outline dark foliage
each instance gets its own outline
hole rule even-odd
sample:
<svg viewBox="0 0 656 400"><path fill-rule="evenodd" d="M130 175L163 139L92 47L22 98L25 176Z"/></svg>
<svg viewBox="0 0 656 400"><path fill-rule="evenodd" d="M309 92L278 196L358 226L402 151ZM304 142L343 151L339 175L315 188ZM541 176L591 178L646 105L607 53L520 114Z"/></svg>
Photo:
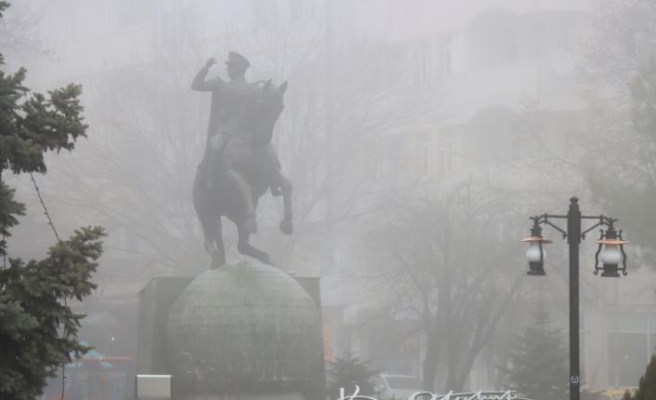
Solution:
<svg viewBox="0 0 656 400"><path fill-rule="evenodd" d="M516 336L516 344L509 357L513 367L507 370L511 387L531 399L556 400L566 398L569 390L568 375L568 351L564 341L564 336L561 331L552 327L549 314L545 307L540 302L532 314L531 322Z"/></svg>
<svg viewBox="0 0 656 400"><path fill-rule="evenodd" d="M25 213L25 205L14 199L15 191L0 180L0 255L3 264L0 268L0 400L30 400L41 394L48 377L54 376L58 367L70 362L70 354L81 353L89 349L79 343L76 335L83 315L74 313L66 304L67 299L83 300L96 286L91 280L103 248L100 239L104 234L101 227L80 228L69 240L60 241L49 249L47 258L40 261L9 258L6 237L10 237L10 229L18 224L18 217ZM47 172L43 154L48 151L72 150L76 139L84 135L87 127L82 121L82 108L78 99L82 89L78 86L71 85L49 92L47 96L36 93L27 98L29 90L23 84L27 71L23 68L14 74L6 74L2 69L4 62L0 54L0 179L6 169L16 173ZM0 1L0 18L10 4Z"/></svg>
<svg viewBox="0 0 656 400"><path fill-rule="evenodd" d="M364 395L373 395L375 391L371 379L379 372L370 368L368 361L364 361L350 353L348 353L342 357L336 357L328 366L327 386L328 394L331 398L335 399L339 398L340 392L340 388L344 388L344 394L348 396L354 393L356 384L359 388L359 394Z"/></svg>
<svg viewBox="0 0 656 400"><path fill-rule="evenodd" d="M647 366L644 375L640 379L637 391L633 397L628 396L628 399L635 400L656 400L656 355L651 357L650 363ZM625 393L624 399L627 399L627 395Z"/></svg>

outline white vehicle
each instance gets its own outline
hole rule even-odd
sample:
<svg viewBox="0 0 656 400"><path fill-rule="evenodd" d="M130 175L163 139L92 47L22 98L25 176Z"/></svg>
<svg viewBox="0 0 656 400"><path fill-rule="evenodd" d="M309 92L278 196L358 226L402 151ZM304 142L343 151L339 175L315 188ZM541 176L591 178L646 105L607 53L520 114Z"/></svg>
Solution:
<svg viewBox="0 0 656 400"><path fill-rule="evenodd" d="M414 376L406 375L380 374L372 379L378 400L407 400L412 395L417 392L423 391L421 380Z"/></svg>

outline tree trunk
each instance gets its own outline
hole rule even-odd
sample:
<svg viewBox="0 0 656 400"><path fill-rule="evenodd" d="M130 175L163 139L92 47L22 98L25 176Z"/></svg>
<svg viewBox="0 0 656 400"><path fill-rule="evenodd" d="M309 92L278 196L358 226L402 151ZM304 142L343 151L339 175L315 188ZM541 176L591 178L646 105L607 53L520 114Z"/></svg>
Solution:
<svg viewBox="0 0 656 400"><path fill-rule="evenodd" d="M426 353L423 362L423 389L425 390L434 392L436 390L435 383L438 370L438 366L440 350L437 332L431 330L428 334L426 349Z"/></svg>

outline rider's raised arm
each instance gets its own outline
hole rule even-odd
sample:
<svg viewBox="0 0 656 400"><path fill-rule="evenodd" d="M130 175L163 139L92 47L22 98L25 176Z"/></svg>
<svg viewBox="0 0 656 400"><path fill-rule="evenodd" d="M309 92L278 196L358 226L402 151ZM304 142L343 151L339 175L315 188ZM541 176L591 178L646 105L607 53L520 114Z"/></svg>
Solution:
<svg viewBox="0 0 656 400"><path fill-rule="evenodd" d="M199 91L211 91L219 89L224 83L224 82L221 78L217 77L213 79L206 80L210 67L216 62L214 59L209 59L205 66L200 69L194 78L191 85L192 90Z"/></svg>

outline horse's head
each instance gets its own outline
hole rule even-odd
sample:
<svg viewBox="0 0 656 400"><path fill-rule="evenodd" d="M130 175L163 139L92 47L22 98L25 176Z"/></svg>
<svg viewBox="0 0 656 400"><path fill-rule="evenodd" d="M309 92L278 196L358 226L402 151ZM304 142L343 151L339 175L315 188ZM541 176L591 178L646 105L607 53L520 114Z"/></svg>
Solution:
<svg viewBox="0 0 656 400"><path fill-rule="evenodd" d="M257 83L252 93L251 116L254 129L253 136L256 143L261 144L266 144L271 140L275 123L282 112L284 108L283 98L287 87L287 81L283 82L278 88L269 80Z"/></svg>

